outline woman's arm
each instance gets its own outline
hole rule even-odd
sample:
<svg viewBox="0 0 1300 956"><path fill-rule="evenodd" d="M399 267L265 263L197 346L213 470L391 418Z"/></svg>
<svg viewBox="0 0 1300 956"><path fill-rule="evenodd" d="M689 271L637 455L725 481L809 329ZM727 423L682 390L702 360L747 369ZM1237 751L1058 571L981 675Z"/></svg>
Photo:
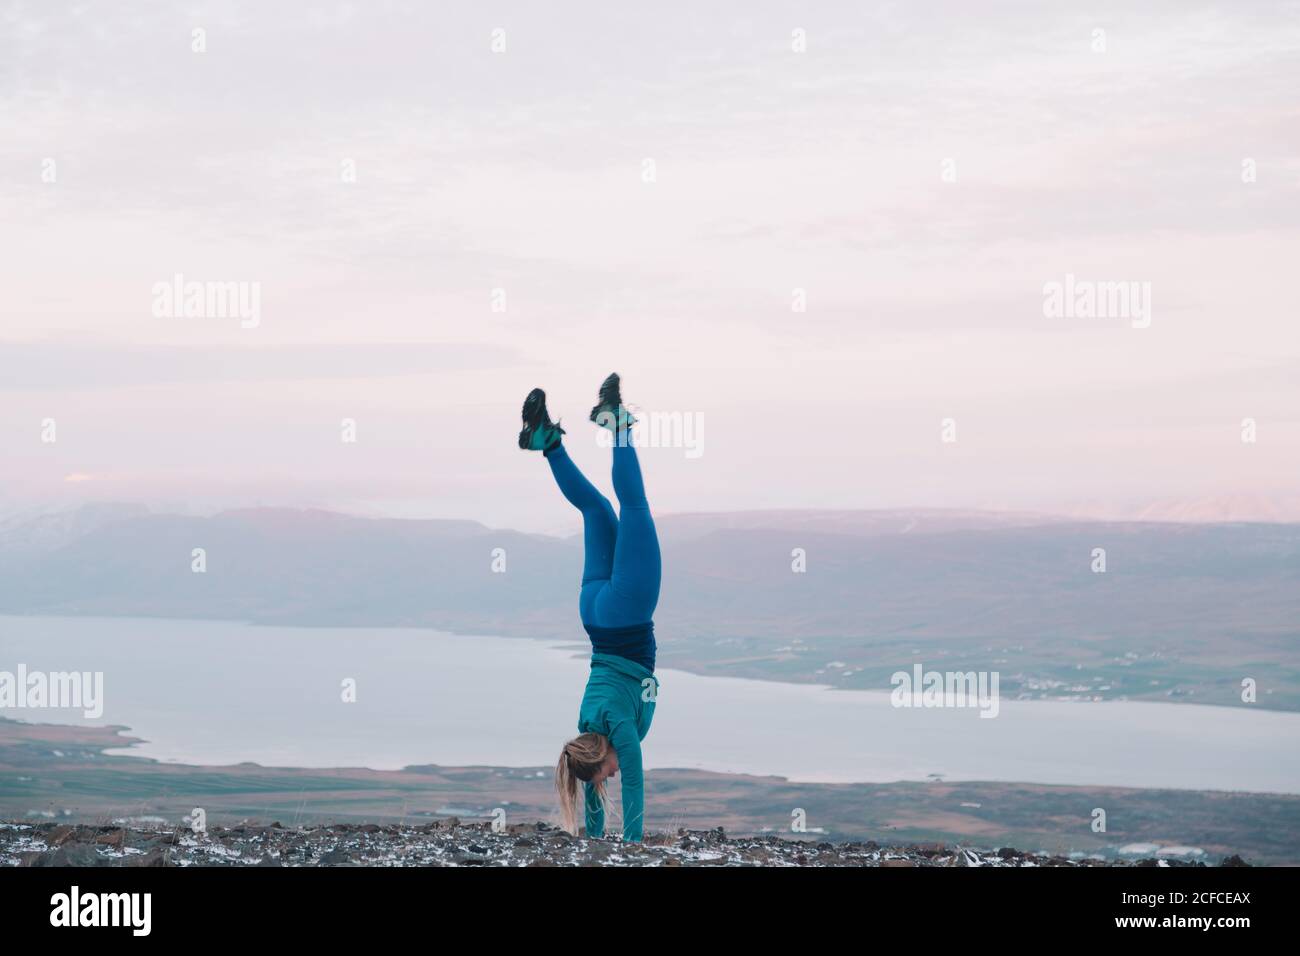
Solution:
<svg viewBox="0 0 1300 956"><path fill-rule="evenodd" d="M643 819L644 791L641 746L635 723L626 719L616 726L609 737L617 753L622 783L623 840L629 842L641 842L643 837Z"/></svg>
<svg viewBox="0 0 1300 956"><path fill-rule="evenodd" d="M588 838L601 838L604 834L604 805L591 782L583 782L584 797L586 834Z"/></svg>

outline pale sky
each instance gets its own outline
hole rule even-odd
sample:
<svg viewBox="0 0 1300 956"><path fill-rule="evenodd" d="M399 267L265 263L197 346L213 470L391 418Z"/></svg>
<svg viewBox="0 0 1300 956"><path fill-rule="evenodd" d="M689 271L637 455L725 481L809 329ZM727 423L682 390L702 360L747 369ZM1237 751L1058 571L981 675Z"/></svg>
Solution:
<svg viewBox="0 0 1300 956"><path fill-rule="evenodd" d="M811 507L989 507L1135 516L1156 503L1231 499L1300 520L1300 302L1300 8L1294 3L1041 4L899 3L472 3L41 3L0 5L0 448L0 514L115 499L202 511L247 504L330 507L359 513L468 518L539 531L574 525L540 458L515 448L520 402L533 385L546 387L577 459L608 490L607 459L586 416L606 372L621 371L629 403L703 424L698 456L676 447L642 451L652 502L659 511ZM1078 281L1150 283L1150 327L1117 318L1045 317L1044 283ZM260 319L155 316L153 287L185 280L259 283ZM341 441L341 419L356 420L356 442ZM942 419L955 421L956 442L941 442Z"/></svg>

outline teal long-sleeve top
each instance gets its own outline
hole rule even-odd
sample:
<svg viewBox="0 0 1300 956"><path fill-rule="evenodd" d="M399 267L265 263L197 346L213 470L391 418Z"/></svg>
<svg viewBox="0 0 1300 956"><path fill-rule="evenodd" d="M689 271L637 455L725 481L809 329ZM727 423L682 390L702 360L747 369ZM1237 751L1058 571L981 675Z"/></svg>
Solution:
<svg viewBox="0 0 1300 956"><path fill-rule="evenodd" d="M621 780L623 819L623 837L624 841L641 842L643 835L644 788L641 743L649 731L655 708L659 685L652 672L638 663L616 655L595 653L591 657L591 670L580 707L578 733L598 733L607 737L617 753ZM584 783L585 824L588 837L600 838L604 835L604 808L592 784Z"/></svg>

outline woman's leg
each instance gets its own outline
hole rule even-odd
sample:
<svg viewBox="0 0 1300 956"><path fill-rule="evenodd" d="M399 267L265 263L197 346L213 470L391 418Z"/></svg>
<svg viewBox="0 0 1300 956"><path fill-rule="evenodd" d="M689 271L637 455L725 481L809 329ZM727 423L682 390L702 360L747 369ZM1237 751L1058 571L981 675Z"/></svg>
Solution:
<svg viewBox="0 0 1300 956"><path fill-rule="evenodd" d="M662 570L659 542L647 498L635 448L622 433L613 447L613 485L620 509L609 585L598 594L595 601L596 624L605 627L622 627L650 622L658 600Z"/></svg>
<svg viewBox="0 0 1300 956"><path fill-rule="evenodd" d="M612 576L615 560L619 523L611 503L583 475L561 444L544 453L557 484L566 499L582 512L584 528L584 564L580 597L580 618L584 624L597 624L594 608L598 595Z"/></svg>

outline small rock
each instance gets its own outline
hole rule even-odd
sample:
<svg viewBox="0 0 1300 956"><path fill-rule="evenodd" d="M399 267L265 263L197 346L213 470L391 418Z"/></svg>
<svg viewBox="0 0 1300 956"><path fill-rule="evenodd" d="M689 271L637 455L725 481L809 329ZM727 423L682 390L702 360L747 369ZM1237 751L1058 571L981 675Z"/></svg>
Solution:
<svg viewBox="0 0 1300 956"><path fill-rule="evenodd" d="M122 865L132 867L161 867L169 865L167 851L161 848L155 848L142 855L131 856L123 860Z"/></svg>
<svg viewBox="0 0 1300 956"><path fill-rule="evenodd" d="M47 844L51 846L59 846L68 841L75 833L77 829L75 826L64 825L56 827L50 831L46 837Z"/></svg>
<svg viewBox="0 0 1300 956"><path fill-rule="evenodd" d="M105 865L106 861L101 857L93 845L81 843L66 843L56 849L40 853L28 865L36 867L95 867Z"/></svg>

